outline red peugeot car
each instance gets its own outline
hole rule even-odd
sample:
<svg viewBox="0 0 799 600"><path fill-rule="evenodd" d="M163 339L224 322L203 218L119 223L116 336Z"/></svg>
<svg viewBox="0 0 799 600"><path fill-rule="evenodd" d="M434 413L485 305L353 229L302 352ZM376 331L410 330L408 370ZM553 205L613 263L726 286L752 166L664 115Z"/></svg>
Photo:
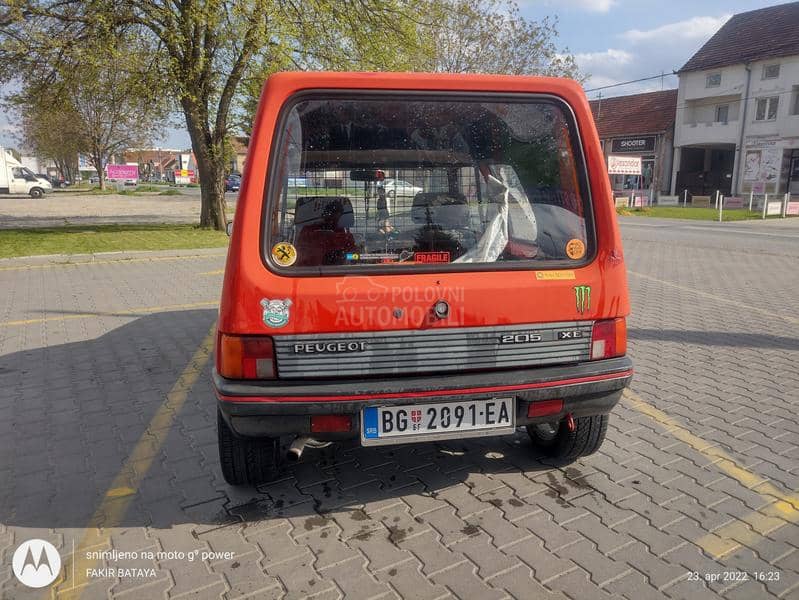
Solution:
<svg viewBox="0 0 799 600"><path fill-rule="evenodd" d="M576 82L552 78L473 75L347 73L281 73L270 77L264 88L249 149L224 278L213 379L218 399L218 440L223 475L230 484L252 484L275 478L282 455L280 439L292 438L288 456L298 458L304 447L353 437L366 446L510 434L525 426L536 448L565 462L596 452L605 437L610 412L632 378L632 363L626 355L626 322L629 306L622 247L602 152L586 98Z"/></svg>

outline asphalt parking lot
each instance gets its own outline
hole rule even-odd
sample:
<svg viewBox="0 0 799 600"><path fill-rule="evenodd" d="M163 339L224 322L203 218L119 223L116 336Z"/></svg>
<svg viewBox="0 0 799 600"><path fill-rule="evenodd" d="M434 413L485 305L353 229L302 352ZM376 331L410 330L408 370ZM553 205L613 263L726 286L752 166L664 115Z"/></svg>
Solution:
<svg viewBox="0 0 799 600"><path fill-rule="evenodd" d="M365 449L351 443L308 452L275 483L237 490L224 484L217 461L214 399L209 380L209 356L224 258L220 250L101 256L90 260L18 259L0 262L0 499L0 596L11 598L290 597L347 598L687 598L799 598L799 221L716 224L633 218L622 222L634 313L628 323L636 376L631 390L613 413L607 440L599 453L563 468L546 465L533 451L526 436ZM55 587L41 591L23 587L11 573L11 555L20 543L36 536L57 546L65 568ZM87 551L137 552L134 560L89 559Z"/></svg>
<svg viewBox="0 0 799 600"><path fill-rule="evenodd" d="M55 191L40 199L34 199L24 195L0 197L0 229L47 227L55 227L67 225L85 225L163 223L173 224L198 222L200 213L199 188L181 188L179 195L161 196L157 193L140 193L134 196L115 194L95 195L71 191ZM231 211L235 210L237 192L227 192L226 200Z"/></svg>

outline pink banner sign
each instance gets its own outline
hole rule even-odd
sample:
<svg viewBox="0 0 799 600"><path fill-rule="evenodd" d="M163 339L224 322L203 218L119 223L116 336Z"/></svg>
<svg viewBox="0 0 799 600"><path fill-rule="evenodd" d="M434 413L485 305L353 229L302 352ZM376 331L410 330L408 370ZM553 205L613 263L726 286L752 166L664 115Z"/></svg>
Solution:
<svg viewBox="0 0 799 600"><path fill-rule="evenodd" d="M729 209L740 209L744 207L744 201L742 197L724 197L724 208Z"/></svg>
<svg viewBox="0 0 799 600"><path fill-rule="evenodd" d="M791 201L787 203L786 210L786 215L799 215L799 201Z"/></svg>
<svg viewBox="0 0 799 600"><path fill-rule="evenodd" d="M138 165L110 164L106 166L107 177L110 179L124 180L129 179L138 179L139 175L138 170Z"/></svg>

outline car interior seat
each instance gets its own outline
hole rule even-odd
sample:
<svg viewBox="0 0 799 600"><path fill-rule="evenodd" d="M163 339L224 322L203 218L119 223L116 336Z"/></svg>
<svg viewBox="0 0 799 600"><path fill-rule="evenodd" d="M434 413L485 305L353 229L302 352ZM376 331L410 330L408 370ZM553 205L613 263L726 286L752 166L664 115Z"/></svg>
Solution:
<svg viewBox="0 0 799 600"><path fill-rule="evenodd" d="M351 230L355 224L354 212L350 198L342 196L308 196L297 198L294 223L294 243L297 248L298 264L302 266L317 266L327 264L343 264L345 254L355 249L355 241Z"/></svg>
<svg viewBox="0 0 799 600"><path fill-rule="evenodd" d="M420 192L414 197L411 213L411 218L414 223L422 225L417 241L420 250L449 250L455 257L476 243L477 236L472 227L470 210L465 196L458 192Z"/></svg>

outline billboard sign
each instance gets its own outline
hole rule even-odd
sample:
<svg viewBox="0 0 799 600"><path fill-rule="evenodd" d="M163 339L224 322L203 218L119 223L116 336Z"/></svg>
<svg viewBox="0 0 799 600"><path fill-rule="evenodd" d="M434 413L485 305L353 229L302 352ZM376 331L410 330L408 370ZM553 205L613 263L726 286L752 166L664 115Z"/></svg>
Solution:
<svg viewBox="0 0 799 600"><path fill-rule="evenodd" d="M620 156L608 155L608 173L611 175L641 175L642 171L642 161L640 156Z"/></svg>
<svg viewBox="0 0 799 600"><path fill-rule="evenodd" d="M617 138L612 140L611 152L616 153L652 153L655 149L655 136L640 136L634 137Z"/></svg>
<svg viewBox="0 0 799 600"><path fill-rule="evenodd" d="M192 170L186 169L174 170L175 184L182 185L187 185L193 182L196 173Z"/></svg>
<svg viewBox="0 0 799 600"><path fill-rule="evenodd" d="M106 168L107 178L113 180L127 180L129 179L138 180L139 176L138 165L118 164L108 164Z"/></svg>

